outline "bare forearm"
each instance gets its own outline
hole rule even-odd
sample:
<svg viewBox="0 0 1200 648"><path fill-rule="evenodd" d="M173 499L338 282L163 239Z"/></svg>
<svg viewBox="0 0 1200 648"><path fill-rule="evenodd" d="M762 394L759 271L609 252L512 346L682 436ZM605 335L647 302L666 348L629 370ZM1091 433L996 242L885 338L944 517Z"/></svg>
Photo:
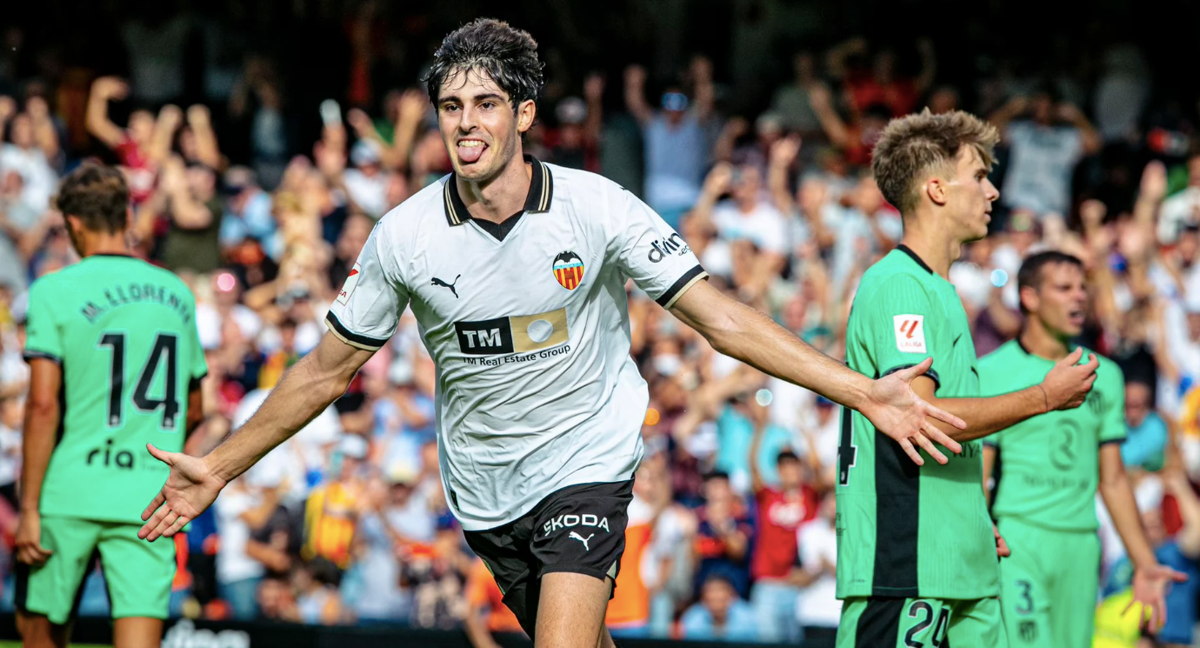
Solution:
<svg viewBox="0 0 1200 648"><path fill-rule="evenodd" d="M344 392L353 374L326 376L317 370L316 352L312 352L288 371L257 412L244 426L210 453L207 459L214 472L226 482L238 476L273 449L296 433L323 411Z"/></svg>
<svg viewBox="0 0 1200 648"><path fill-rule="evenodd" d="M44 407L30 407L26 415L25 430L23 438L21 496L21 510L38 511L43 482L56 441L56 432L59 421L59 411L57 405L48 405Z"/></svg>
<svg viewBox="0 0 1200 648"><path fill-rule="evenodd" d="M1158 563L1142 527L1137 503L1128 480L1122 471L1121 476L1108 480L1102 479L1099 490L1116 529L1126 549L1126 553L1136 569L1143 569Z"/></svg>
<svg viewBox="0 0 1200 648"><path fill-rule="evenodd" d="M652 112L645 100L644 95L644 88L639 85L627 85L624 92L627 110L634 116L637 121L644 124L652 119Z"/></svg>
<svg viewBox="0 0 1200 648"><path fill-rule="evenodd" d="M918 388L917 392L931 404L964 419L969 424L964 431L935 420L930 421L956 441L969 441L987 436L1045 412L1047 404L1045 394L1041 387L1036 385L1016 392L987 398L937 398L923 394Z"/></svg>
<svg viewBox="0 0 1200 648"><path fill-rule="evenodd" d="M59 152L59 142L57 133L51 120L47 119L40 119L35 124L35 135L38 146L43 152L49 162L53 163Z"/></svg>
<svg viewBox="0 0 1200 648"><path fill-rule="evenodd" d="M701 332L718 352L740 360L768 374L813 391L837 403L854 408L862 403L871 380L818 351L781 327L765 315L739 302L729 300L729 307L709 325L702 326L692 321L684 314L677 312L687 323Z"/></svg>
<svg viewBox="0 0 1200 648"><path fill-rule="evenodd" d="M201 162L214 169L219 169L221 165L221 158L216 136L213 130L207 126L198 128L193 124L193 131L196 135L197 154Z"/></svg>
<svg viewBox="0 0 1200 648"><path fill-rule="evenodd" d="M1177 533L1176 541L1182 551L1187 555L1193 557L1200 553L1200 499L1196 495L1186 477L1180 477L1183 482L1178 488L1173 490L1180 514L1183 525L1181 530Z"/></svg>
<svg viewBox="0 0 1200 648"><path fill-rule="evenodd" d="M187 229L201 229L207 227L212 222L212 214L206 206L181 190L173 193L170 199L172 218L178 226Z"/></svg>
<svg viewBox="0 0 1200 648"><path fill-rule="evenodd" d="M790 213L795 205L788 183L788 166L773 162L768 168L768 184L775 207L785 213Z"/></svg>

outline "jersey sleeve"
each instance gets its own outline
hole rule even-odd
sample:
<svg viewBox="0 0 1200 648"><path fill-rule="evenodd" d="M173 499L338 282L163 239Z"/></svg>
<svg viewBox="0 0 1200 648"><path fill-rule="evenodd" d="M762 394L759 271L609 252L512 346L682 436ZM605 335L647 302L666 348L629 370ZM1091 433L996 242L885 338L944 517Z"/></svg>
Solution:
<svg viewBox="0 0 1200 648"><path fill-rule="evenodd" d="M409 303L409 292L394 261L403 252L387 246L394 246L387 220L381 220L371 233L348 277L331 307L326 319L327 325L332 333L351 346L370 351L381 349L396 330L400 316Z"/></svg>
<svg viewBox="0 0 1200 648"><path fill-rule="evenodd" d="M637 285L665 308L670 308L687 289L708 276L684 239L647 205L631 193L613 184L608 202L610 212L606 217L609 223L608 260L617 263L624 276L632 278Z"/></svg>
<svg viewBox="0 0 1200 648"><path fill-rule="evenodd" d="M886 280L866 306L865 319L860 322L870 346L869 352L880 377L919 364L929 357L933 358L932 367L925 373L940 387L939 372L949 358L952 345L941 309L930 297L918 280L910 275L900 274Z"/></svg>
<svg viewBox="0 0 1200 648"><path fill-rule="evenodd" d="M36 358L49 359L61 364L63 355L62 331L52 307L52 291L43 280L34 283L29 290L28 307L26 318L26 331L27 335L24 356L27 361Z"/></svg>
<svg viewBox="0 0 1200 648"><path fill-rule="evenodd" d="M1101 366L1101 370L1105 370L1104 383L1104 393L1102 401L1102 417L1099 438L1101 444L1116 442L1124 442L1127 435L1127 427L1124 412L1125 401L1124 396L1124 379L1119 367L1109 362L1104 362Z"/></svg>

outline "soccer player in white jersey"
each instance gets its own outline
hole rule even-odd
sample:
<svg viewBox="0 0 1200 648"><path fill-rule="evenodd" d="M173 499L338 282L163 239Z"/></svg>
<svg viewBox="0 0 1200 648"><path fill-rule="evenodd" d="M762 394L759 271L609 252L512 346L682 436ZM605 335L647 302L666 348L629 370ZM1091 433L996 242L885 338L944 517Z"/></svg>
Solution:
<svg viewBox="0 0 1200 648"><path fill-rule="evenodd" d="M212 503L221 489L340 396L357 370L391 337L406 306L415 313L423 342L436 363L439 457L444 490L470 544L494 573L509 605L538 647L591 648L614 645L602 623L621 555L633 475L643 453L640 432L649 391L630 356L630 334L625 285L628 278L707 339L719 351L860 411L922 464L918 446L939 462L947 461L934 442L958 453L960 446L935 428L927 415L963 427L964 422L919 400L908 384L929 366L928 362L874 381L815 351L762 314L727 297L704 282L705 274L683 239L632 193L597 175L541 163L523 155L521 137L534 123L543 70L532 37L499 21L477 19L447 36L426 79L455 173L421 191L381 218L327 317L331 334L289 371L252 419L204 459L150 449L173 469L165 485L144 512L143 538L171 536Z"/></svg>

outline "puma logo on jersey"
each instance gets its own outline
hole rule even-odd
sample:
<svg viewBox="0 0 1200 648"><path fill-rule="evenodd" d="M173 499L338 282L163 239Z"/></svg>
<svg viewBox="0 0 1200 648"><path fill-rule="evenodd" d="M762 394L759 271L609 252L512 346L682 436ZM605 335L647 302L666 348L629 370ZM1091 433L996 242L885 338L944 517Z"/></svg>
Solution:
<svg viewBox="0 0 1200 648"><path fill-rule="evenodd" d="M458 296L456 289L457 282L461 276L459 273L456 277L453 283L447 283L443 280L434 276L431 281L431 285L441 287L448 288L454 295L457 300Z"/></svg>
<svg viewBox="0 0 1200 648"><path fill-rule="evenodd" d="M570 528L580 526L602 529L607 532L610 532L609 524L606 517L602 517L592 514L586 514L580 515L568 514L559 516L545 523L543 529L545 536L549 536L554 531L564 528Z"/></svg>
<svg viewBox="0 0 1200 648"><path fill-rule="evenodd" d="M927 353L923 320L923 315L896 315L893 319L896 344L899 351L906 353Z"/></svg>
<svg viewBox="0 0 1200 648"><path fill-rule="evenodd" d="M588 544L590 540L595 534L590 534L586 539L577 533L572 531L569 535L569 539L574 539L580 541L584 546L586 551L590 551Z"/></svg>

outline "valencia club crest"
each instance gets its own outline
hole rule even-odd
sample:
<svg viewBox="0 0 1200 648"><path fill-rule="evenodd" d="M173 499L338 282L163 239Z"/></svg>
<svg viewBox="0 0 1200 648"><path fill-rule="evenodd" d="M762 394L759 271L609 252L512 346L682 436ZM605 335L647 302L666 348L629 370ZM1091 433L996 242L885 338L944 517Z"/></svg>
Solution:
<svg viewBox="0 0 1200 648"><path fill-rule="evenodd" d="M568 290L573 290L581 283L585 270L584 264L578 255L570 251L565 251L556 256L553 263L554 276L560 285Z"/></svg>

